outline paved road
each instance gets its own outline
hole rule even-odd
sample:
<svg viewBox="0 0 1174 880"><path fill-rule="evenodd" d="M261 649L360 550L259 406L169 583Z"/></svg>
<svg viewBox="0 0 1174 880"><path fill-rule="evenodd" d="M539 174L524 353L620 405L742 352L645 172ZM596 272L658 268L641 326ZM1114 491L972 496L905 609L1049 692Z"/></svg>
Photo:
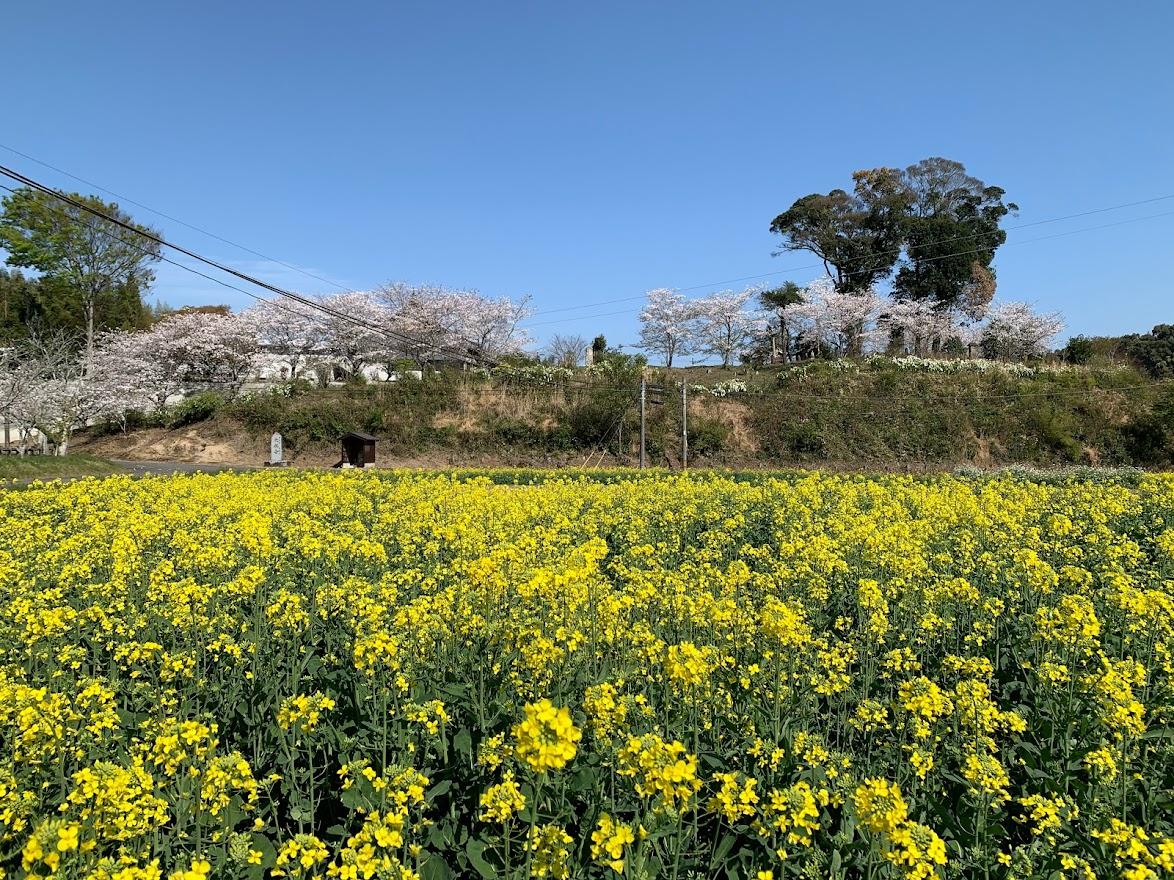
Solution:
<svg viewBox="0 0 1174 880"><path fill-rule="evenodd" d="M164 461L138 461L111 459L112 462L124 468L131 474L135 476L156 475L168 475L176 473L218 473L226 471L243 471L258 470L255 466Z"/></svg>

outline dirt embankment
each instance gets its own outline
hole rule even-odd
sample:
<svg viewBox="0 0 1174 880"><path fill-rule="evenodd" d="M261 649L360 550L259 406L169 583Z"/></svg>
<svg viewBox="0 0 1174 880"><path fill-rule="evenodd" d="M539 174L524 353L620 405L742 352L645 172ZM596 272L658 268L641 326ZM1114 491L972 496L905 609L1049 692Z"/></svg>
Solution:
<svg viewBox="0 0 1174 880"><path fill-rule="evenodd" d="M177 429L153 428L129 432L96 436L83 432L75 436L70 448L78 453L105 459L148 462L173 462L257 467L264 464L269 458L269 443L266 437L251 437L243 430L231 430L220 424L202 423ZM557 467L584 466L586 455L579 453L545 454L531 450L495 451L430 448L407 454L390 454L385 449L377 447L377 464L382 467L441 469L460 467ZM340 452L333 447L317 444L304 449L286 448L284 458L296 467L333 468L340 461ZM596 452L589 463L596 466L615 466L631 464L626 458Z"/></svg>
<svg viewBox="0 0 1174 880"><path fill-rule="evenodd" d="M263 438L250 438L243 431L236 435L211 432L205 423L178 429L153 428L126 433L110 434L95 437L83 432L76 436L71 445L75 451L106 458L136 461L173 461L198 463L254 465L264 462L268 455L268 444Z"/></svg>

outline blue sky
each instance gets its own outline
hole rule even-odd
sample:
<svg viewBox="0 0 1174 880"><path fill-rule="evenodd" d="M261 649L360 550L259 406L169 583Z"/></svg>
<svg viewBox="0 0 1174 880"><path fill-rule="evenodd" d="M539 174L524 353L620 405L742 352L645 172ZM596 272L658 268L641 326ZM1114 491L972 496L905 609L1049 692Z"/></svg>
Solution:
<svg viewBox="0 0 1174 880"><path fill-rule="evenodd" d="M808 254L774 256L769 221L800 195L847 185L855 168L905 165L935 154L958 160L1021 206L1011 226L1174 193L1174 5L1160 2L1108 4L1090 2L672 3L89 3L71 2L9 4L0 41L6 74L0 142L257 251L356 289L395 279L476 287L489 294L533 295L533 334L605 332L612 343L635 342L639 301L572 309L662 286L688 288L769 272L768 281L812 279ZM1174 319L1168 261L1174 239L1174 198L1132 208L1014 231L996 259L1000 296L1064 312L1071 333L1138 332ZM335 288L133 207L131 212L178 242L276 282L308 292ZM172 305L249 300L173 267L161 266L154 294ZM89 188L2 149L0 161L57 187Z"/></svg>

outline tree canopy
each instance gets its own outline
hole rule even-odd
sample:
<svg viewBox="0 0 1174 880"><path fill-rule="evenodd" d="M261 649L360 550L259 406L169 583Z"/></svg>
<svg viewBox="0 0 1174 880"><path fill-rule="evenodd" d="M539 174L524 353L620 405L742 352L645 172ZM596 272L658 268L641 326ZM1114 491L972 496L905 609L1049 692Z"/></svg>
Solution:
<svg viewBox="0 0 1174 880"><path fill-rule="evenodd" d="M3 198L0 214L0 247L7 251L7 265L39 271L39 307L49 325L60 327L80 326L85 335L88 361L92 355L95 333L100 329L141 326L146 315L141 296L155 278L150 266L160 258L160 244L47 193L23 187ZM67 198L158 238L157 232L135 222L115 203L107 203L96 197L72 193Z"/></svg>
<svg viewBox="0 0 1174 880"><path fill-rule="evenodd" d="M996 291L992 263L997 249L1007 238L1000 222L1017 206L1004 201L1004 190L968 175L962 163L934 156L901 170L885 167L855 172L853 192L837 189L825 194L805 195L772 221L770 230L782 237L781 251L807 250L820 258L839 293L859 293L894 273L893 292L898 299L931 301L935 306L957 308L974 318L981 317Z"/></svg>

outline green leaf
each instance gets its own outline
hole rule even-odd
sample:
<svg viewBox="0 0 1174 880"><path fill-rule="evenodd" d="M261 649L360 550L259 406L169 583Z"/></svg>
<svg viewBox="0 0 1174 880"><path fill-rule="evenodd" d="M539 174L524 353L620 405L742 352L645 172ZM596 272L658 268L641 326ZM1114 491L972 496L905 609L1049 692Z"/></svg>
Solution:
<svg viewBox="0 0 1174 880"><path fill-rule="evenodd" d="M431 845L441 852L447 851L451 848L452 838L450 824L436 824L431 827L429 831L429 841Z"/></svg>
<svg viewBox="0 0 1174 880"><path fill-rule="evenodd" d="M451 869L442 857L436 854L429 853L419 870L419 875L422 880L449 880L453 875Z"/></svg>
<svg viewBox="0 0 1174 880"><path fill-rule="evenodd" d="M456 735L453 740L453 745L458 753L471 758L473 754L471 731L467 728L462 728Z"/></svg>
<svg viewBox="0 0 1174 880"><path fill-rule="evenodd" d="M727 833L722 838L714 849L710 861L710 872L723 862L733 847L736 841L734 835Z"/></svg>
<svg viewBox="0 0 1174 880"><path fill-rule="evenodd" d="M570 791L578 793L588 793L597 790L600 775L597 769L587 766L583 766L575 772L571 779L569 787Z"/></svg>
<svg viewBox="0 0 1174 880"><path fill-rule="evenodd" d="M361 787L356 784L342 791L340 799L343 805L352 810L360 806L363 806L365 801Z"/></svg>
<svg viewBox="0 0 1174 880"><path fill-rule="evenodd" d="M493 880L497 873L493 867L484 857L484 852L489 845L486 841L476 838L471 838L466 847L466 853L471 863L481 876L487 880Z"/></svg>

